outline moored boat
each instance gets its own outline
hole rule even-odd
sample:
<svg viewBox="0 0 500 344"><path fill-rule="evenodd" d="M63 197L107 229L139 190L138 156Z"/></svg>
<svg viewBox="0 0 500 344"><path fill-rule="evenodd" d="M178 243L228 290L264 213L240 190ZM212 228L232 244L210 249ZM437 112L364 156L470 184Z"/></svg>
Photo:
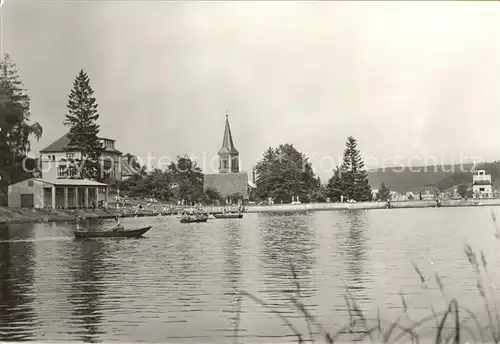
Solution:
<svg viewBox="0 0 500 344"><path fill-rule="evenodd" d="M110 237L119 238L136 238L140 237L152 228L152 226L149 226L141 228L132 230L104 231L99 231L95 232L87 231L75 231L75 238L112 238Z"/></svg>
<svg viewBox="0 0 500 344"><path fill-rule="evenodd" d="M184 217L180 219L180 223L202 223L207 222L208 218L208 216L197 216L193 217Z"/></svg>
<svg viewBox="0 0 500 344"><path fill-rule="evenodd" d="M226 213L222 214L214 214L214 217L218 219L239 219L243 218L243 214L239 213Z"/></svg>

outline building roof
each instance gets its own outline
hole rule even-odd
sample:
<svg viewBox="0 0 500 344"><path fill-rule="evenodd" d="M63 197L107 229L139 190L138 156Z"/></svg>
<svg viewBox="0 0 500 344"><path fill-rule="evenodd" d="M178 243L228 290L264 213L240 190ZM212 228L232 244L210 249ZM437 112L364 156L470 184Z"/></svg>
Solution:
<svg viewBox="0 0 500 344"><path fill-rule="evenodd" d="M224 134L221 151L220 149L219 154L238 154L237 150L234 146L234 144L228 119L228 115L226 112L226 120Z"/></svg>
<svg viewBox="0 0 500 344"><path fill-rule="evenodd" d="M27 180L31 180L38 181L43 183L50 184L57 186L81 186L83 187L88 186L101 187L105 187L108 185L106 184L95 181L87 179L53 179L53 180L38 178L29 178L22 181L13 184L17 184L23 182Z"/></svg>
<svg viewBox="0 0 500 344"><path fill-rule="evenodd" d="M48 146L41 150L39 151L42 153L53 153L64 152L70 150L78 151L78 149L76 148L72 148L69 146L70 142L70 140L67 133L61 137ZM121 152L114 148L112 149L105 147L105 152L118 154L122 154ZM114 140L100 138L100 139L112 141L114 142Z"/></svg>

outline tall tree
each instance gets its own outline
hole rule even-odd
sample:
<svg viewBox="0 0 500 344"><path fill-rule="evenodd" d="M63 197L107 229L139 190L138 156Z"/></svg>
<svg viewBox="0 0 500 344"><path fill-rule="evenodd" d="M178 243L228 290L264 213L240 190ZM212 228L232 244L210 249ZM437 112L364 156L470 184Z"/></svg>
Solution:
<svg viewBox="0 0 500 344"><path fill-rule="evenodd" d="M364 163L359 150L357 147L357 142L355 138L349 135L346 142L346 147L344 151L343 162L341 166L342 194L349 199L352 199L356 201L368 201L372 199L372 194L371 189L366 171L364 167Z"/></svg>
<svg viewBox="0 0 500 344"><path fill-rule="evenodd" d="M19 77L16 66L8 54L5 54L2 60L0 60L0 195L4 192L8 184L33 176L31 172L22 164L26 159L26 154L31 150L30 141L30 137L33 136L38 140L42 135L42 127L39 123L30 121L30 99Z"/></svg>
<svg viewBox="0 0 500 344"><path fill-rule="evenodd" d="M258 176L256 183L257 188L256 193L259 198L264 199L271 197L279 201L291 202L292 196L299 196L301 201L308 201L312 199L313 194L318 188L318 181L315 176L311 165L307 157L296 149L292 144L282 144L275 148L269 147L265 152L255 167L255 170Z"/></svg>
<svg viewBox="0 0 500 344"><path fill-rule="evenodd" d="M333 175L329 180L326 188L326 192L328 197L331 201L336 202L340 201L341 200L341 196L344 188L341 176L340 168L338 166L334 171Z"/></svg>
<svg viewBox="0 0 500 344"><path fill-rule="evenodd" d="M173 188L174 192L173 197L178 200L184 200L188 202L195 202L205 199L205 194L203 188L204 177L201 169L197 166L196 162L192 160L186 155L184 157L178 156L176 162L172 162L168 167L166 172L169 176L171 183L176 186Z"/></svg>
<svg viewBox="0 0 500 344"><path fill-rule="evenodd" d="M82 69L73 82L73 88L70 93L67 106L68 112L66 115L65 125L69 126L70 130L68 134L70 141L68 150L76 150L81 153L80 178L100 179L100 158L104 150L104 148L98 137L100 127L97 123L99 116L97 109L98 105L94 96L94 92L90 84L90 78Z"/></svg>
<svg viewBox="0 0 500 344"><path fill-rule="evenodd" d="M388 186L383 182L382 182L378 191L378 199L382 201L388 201L390 198L390 190Z"/></svg>

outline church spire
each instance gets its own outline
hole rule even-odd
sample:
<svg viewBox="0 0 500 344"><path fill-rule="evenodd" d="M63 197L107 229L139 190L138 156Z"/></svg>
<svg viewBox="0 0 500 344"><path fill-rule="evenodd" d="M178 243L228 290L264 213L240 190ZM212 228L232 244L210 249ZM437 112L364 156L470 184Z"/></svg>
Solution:
<svg viewBox="0 0 500 344"><path fill-rule="evenodd" d="M232 136L228 118L228 113L226 110L226 118L224 134L223 138L222 147L220 151L219 150L219 155L222 154L237 154L239 153L235 147L234 148L234 144Z"/></svg>

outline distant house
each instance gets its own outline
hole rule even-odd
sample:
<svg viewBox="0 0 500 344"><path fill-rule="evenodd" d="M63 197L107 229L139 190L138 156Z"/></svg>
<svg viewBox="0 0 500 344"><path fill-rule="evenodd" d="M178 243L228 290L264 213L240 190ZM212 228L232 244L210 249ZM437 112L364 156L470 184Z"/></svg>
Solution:
<svg viewBox="0 0 500 344"><path fill-rule="evenodd" d="M472 184L473 192L473 198L492 198L494 195L492 191L492 186L491 175L487 174L485 170L476 170L473 175L473 186Z"/></svg>
<svg viewBox="0 0 500 344"><path fill-rule="evenodd" d="M70 147L70 140L67 134L66 134L45 148L40 151L40 166L43 179L52 180L69 178L70 170L70 166L75 162L81 161L82 157L81 152L75 147ZM105 174L104 178L108 177L119 180L122 180L122 153L115 148L115 140L104 138L100 138L104 148L104 152L101 157L101 165ZM128 174L130 171L126 171Z"/></svg>

